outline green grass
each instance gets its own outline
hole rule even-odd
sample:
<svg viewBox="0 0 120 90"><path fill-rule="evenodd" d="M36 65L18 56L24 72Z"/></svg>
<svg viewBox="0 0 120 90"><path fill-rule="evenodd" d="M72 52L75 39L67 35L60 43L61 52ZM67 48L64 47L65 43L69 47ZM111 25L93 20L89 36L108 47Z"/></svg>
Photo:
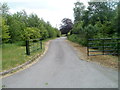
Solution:
<svg viewBox="0 0 120 90"><path fill-rule="evenodd" d="M29 56L28 57L25 53L25 46L19 46L15 44L3 44L2 53L2 70L11 69L9 68L14 67L25 62L28 58Z"/></svg>
<svg viewBox="0 0 120 90"><path fill-rule="evenodd" d="M34 55L41 54L45 49L44 45L45 43L46 42L51 39L45 39L47 40L43 40L43 47L42 45L43 49L42 50L40 49L33 52L31 52L31 54L29 56L25 54L27 53L25 52L26 50L25 46L22 46L17 43L11 44L3 44L2 49L2 69L3 71L6 70L10 69L17 66L22 64L34 57L36 56Z"/></svg>
<svg viewBox="0 0 120 90"><path fill-rule="evenodd" d="M2 46L0 44L0 72L2 69Z"/></svg>

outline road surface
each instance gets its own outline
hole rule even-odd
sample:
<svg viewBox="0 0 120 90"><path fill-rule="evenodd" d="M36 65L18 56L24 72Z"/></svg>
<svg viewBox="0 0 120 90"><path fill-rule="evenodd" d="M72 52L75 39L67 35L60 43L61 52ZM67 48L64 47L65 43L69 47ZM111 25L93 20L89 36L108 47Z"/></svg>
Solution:
<svg viewBox="0 0 120 90"><path fill-rule="evenodd" d="M73 47L71 47L67 42L66 44L65 39L66 38L62 37L54 40L53 39L49 46L49 48L47 52L44 57L35 64L30 67L11 76L4 78L2 82L3 82L3 85L7 88L118 88L118 72L112 69L107 68L96 64L97 63L88 62L79 59L76 52Z"/></svg>

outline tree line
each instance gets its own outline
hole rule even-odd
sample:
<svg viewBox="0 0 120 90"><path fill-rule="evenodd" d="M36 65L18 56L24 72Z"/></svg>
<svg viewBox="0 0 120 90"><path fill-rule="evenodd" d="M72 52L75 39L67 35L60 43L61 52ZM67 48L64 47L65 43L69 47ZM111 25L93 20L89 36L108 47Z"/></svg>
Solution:
<svg viewBox="0 0 120 90"><path fill-rule="evenodd" d="M74 23L69 35L68 38L70 40L81 44L87 46L87 39L94 38L116 38L120 37L120 2L88 2L88 6L86 10L84 3L77 1L74 5L75 5L73 9L74 13Z"/></svg>
<svg viewBox="0 0 120 90"><path fill-rule="evenodd" d="M60 36L60 31L56 28L52 27L52 26L49 22L45 22L44 20L39 18L36 14L32 13L29 15L28 16L25 10L22 10L22 11L12 14L9 13L9 8L7 4L8 3L6 3L1 4L0 2L0 12L1 10L0 17L1 15L0 20L1 24L0 25L0 29L2 33L1 32L0 38L1 38L3 43L10 43L10 42L14 43L19 41L23 41L27 40L32 39L40 38L44 40L44 39L58 37Z"/></svg>

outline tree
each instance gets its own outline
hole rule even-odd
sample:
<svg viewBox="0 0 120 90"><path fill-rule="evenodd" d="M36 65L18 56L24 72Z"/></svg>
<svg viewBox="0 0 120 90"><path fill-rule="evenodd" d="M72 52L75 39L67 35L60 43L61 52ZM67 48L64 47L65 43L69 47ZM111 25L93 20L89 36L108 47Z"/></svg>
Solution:
<svg viewBox="0 0 120 90"><path fill-rule="evenodd" d="M48 38L49 36L48 32L42 23L41 23L38 28L40 29L41 38L44 39Z"/></svg>
<svg viewBox="0 0 120 90"><path fill-rule="evenodd" d="M36 14L30 14L28 18L28 27L38 27L39 26L39 22L40 20Z"/></svg>
<svg viewBox="0 0 120 90"><path fill-rule="evenodd" d="M11 37L12 42L18 41L22 40L23 32L24 34L25 25L26 24L22 23L19 21L15 19L13 19L9 26L9 29Z"/></svg>
<svg viewBox="0 0 120 90"><path fill-rule="evenodd" d="M33 27L26 27L28 28L24 29L24 32L23 37L24 35L23 39L26 40L34 39L41 38L41 34L39 32L41 31L37 28Z"/></svg>
<svg viewBox="0 0 120 90"><path fill-rule="evenodd" d="M9 27L10 26L6 25L5 20L6 19L2 18L2 26L1 25L0 28L2 27L2 40L4 42L8 42L9 38L10 38L8 29Z"/></svg>
<svg viewBox="0 0 120 90"><path fill-rule="evenodd" d="M60 37L61 36L61 32L56 28L55 27L56 34L57 32L57 37Z"/></svg>
<svg viewBox="0 0 120 90"><path fill-rule="evenodd" d="M68 32L72 29L73 25L72 20L68 18L64 18L62 21L61 27L60 28L61 34L68 34Z"/></svg>
<svg viewBox="0 0 120 90"><path fill-rule="evenodd" d="M0 15L3 15L1 16L6 17L6 15L7 15L9 11L9 7L8 7L7 3L3 3L2 5L0 2Z"/></svg>
<svg viewBox="0 0 120 90"><path fill-rule="evenodd" d="M3 6L0 2L1 6L0 8L1 12L0 14L2 14L0 18L0 30L3 34L3 37L1 33L0 34L0 39L3 39L3 41L10 40L15 43L18 41L20 41L30 39L42 38L43 39L51 38L53 37L60 36L60 34L58 30L52 27L50 23L49 22L45 22L44 20L39 18L37 15L32 13L33 14L27 15L28 14L24 11L26 10L23 10L19 12L13 14L9 14L8 12L9 8L7 5L7 3L4 3ZM3 17L3 21L2 19Z"/></svg>
<svg viewBox="0 0 120 90"><path fill-rule="evenodd" d="M119 16L120 16L119 11L120 9L118 9L119 7L119 4L117 9L116 7L116 2L90 2L88 3L89 5L86 11L84 8L84 7L83 3L79 2L76 2L75 5L74 10L73 8L74 12L74 20L75 18L73 28L71 31L70 39L73 41L75 40L76 42L81 43L83 44L81 45L87 45L87 41L86 43L87 38L101 38L99 37L103 38L106 37L104 38L115 37L116 35L116 33L117 31L119 36L119 32L120 30L118 29L119 27ZM84 40L86 41L83 41Z"/></svg>
<svg viewBox="0 0 120 90"><path fill-rule="evenodd" d="M89 12L89 23L90 23L94 25L95 25L96 22L99 21L103 24L104 24L104 21L109 21L113 18L111 17L114 17L114 10L113 5L115 4L112 4L109 2L110 3L106 2L89 2L88 10Z"/></svg>
<svg viewBox="0 0 120 90"><path fill-rule="evenodd" d="M25 10L21 10L23 11L18 12L14 14L13 13L13 18L21 22L21 23L25 23L26 27L28 26L28 22L27 19L28 21L28 16Z"/></svg>
<svg viewBox="0 0 120 90"><path fill-rule="evenodd" d="M74 12L74 16L75 20L74 21L75 23L81 21L85 7L83 3L79 2L76 2L75 5L74 10L73 8Z"/></svg>
<svg viewBox="0 0 120 90"><path fill-rule="evenodd" d="M115 22L117 29L116 27L116 31L118 35L119 38L120 36L119 37L120 33L120 0L117 5L116 11L117 11Z"/></svg>

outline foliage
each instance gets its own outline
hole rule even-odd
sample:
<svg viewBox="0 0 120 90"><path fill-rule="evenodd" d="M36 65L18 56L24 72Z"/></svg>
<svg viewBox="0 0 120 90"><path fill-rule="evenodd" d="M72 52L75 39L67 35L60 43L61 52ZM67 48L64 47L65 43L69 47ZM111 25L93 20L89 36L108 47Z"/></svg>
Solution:
<svg viewBox="0 0 120 90"><path fill-rule="evenodd" d="M115 38L120 37L120 24L119 26L120 22L120 2L91 2L87 3L89 4L86 10L84 4L80 2L76 2L75 5L74 10L73 8L74 14L74 24L69 36L68 37L69 40L76 42L83 45L87 45L87 39L94 38ZM117 45L118 44L114 45L117 46ZM102 42L97 42L100 43Z"/></svg>
<svg viewBox="0 0 120 90"><path fill-rule="evenodd" d="M12 14L7 13L9 12L9 6L8 8L7 3L2 3L4 4L1 4L0 10L2 10L2 15L3 21L2 19L2 24L1 28L3 29L2 31L3 35L2 38L3 42L10 43L8 42L13 42L13 43L21 41L24 41L28 39L33 39L40 38L45 39L54 37L59 36L60 36L60 34L58 30L58 29L52 27L49 22L45 22L44 20L39 18L37 15L32 13L33 14L27 15L27 14L25 10L23 10L19 12Z"/></svg>
<svg viewBox="0 0 120 90"><path fill-rule="evenodd" d="M61 32L55 28L57 35L57 37L60 37L61 36Z"/></svg>
<svg viewBox="0 0 120 90"><path fill-rule="evenodd" d="M85 7L83 3L77 1L75 4L74 2L75 6L73 10L74 10L74 15L75 21L76 23L82 20L82 18Z"/></svg>
<svg viewBox="0 0 120 90"><path fill-rule="evenodd" d="M62 23L60 29L61 33L64 34L68 34L68 32L72 29L73 25L72 20L68 18L64 18L62 21Z"/></svg>
<svg viewBox="0 0 120 90"><path fill-rule="evenodd" d="M21 35L25 36L23 38L24 40L28 40L32 39L41 38L41 36L39 32L41 31L37 28L33 27L28 27L24 30L24 34Z"/></svg>
<svg viewBox="0 0 120 90"><path fill-rule="evenodd" d="M0 27L2 27L2 39L3 42L7 42L9 39L10 38L8 30L9 26L7 24L6 26L5 20L6 19L2 18L2 26L1 25Z"/></svg>
<svg viewBox="0 0 120 90"><path fill-rule="evenodd" d="M39 21L39 19L37 15L35 14L30 14L27 21L28 23L28 27L38 27L40 19Z"/></svg>
<svg viewBox="0 0 120 90"><path fill-rule="evenodd" d="M6 17L6 15L7 15L9 11L9 7L8 7L7 3L2 3L4 4L0 3L0 12L1 10L0 15L4 16L2 17Z"/></svg>
<svg viewBox="0 0 120 90"><path fill-rule="evenodd" d="M49 37L48 31L46 29L43 25L39 27L41 36L42 36L42 39L45 39Z"/></svg>

